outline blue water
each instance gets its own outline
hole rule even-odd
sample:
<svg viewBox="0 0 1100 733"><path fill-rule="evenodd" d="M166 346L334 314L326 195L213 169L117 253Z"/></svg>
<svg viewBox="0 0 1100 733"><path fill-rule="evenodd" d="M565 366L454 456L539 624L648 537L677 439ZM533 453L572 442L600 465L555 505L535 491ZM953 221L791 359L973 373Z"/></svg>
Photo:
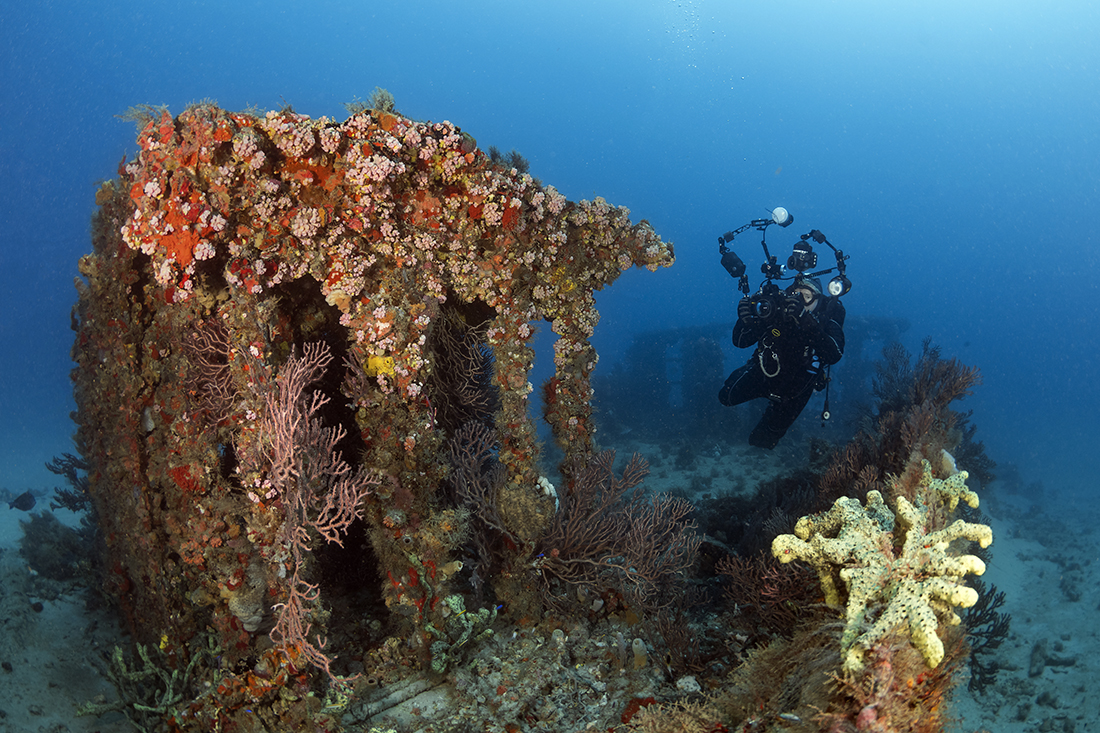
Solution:
<svg viewBox="0 0 1100 733"><path fill-rule="evenodd" d="M911 351L928 335L950 355L981 368L985 383L966 403L993 459L1017 464L1025 477L1080 500L1097 487L1091 459L1100 435L1100 393L1097 386L1100 307L1100 7L1086 2L777 2L634 0L627 2L137 2L2 4L0 118L0 486L15 492L58 483L41 464L70 447L69 319L77 257L86 252L96 182L114 175L120 158L135 151L134 126L113 116L136 104L166 104L174 114L207 97L230 109L293 107L306 115L344 117L344 103L384 86L408 117L454 121L486 147L517 148L531 161L531 172L572 199L600 197L629 208L676 244L677 264L658 273L631 272L602 295L597 345L610 365L637 331L733 320L734 283L718 264L717 236L782 204L797 217L793 229L768 232L783 258L797 235L817 227L850 256L848 312L907 318ZM755 234L737 239L751 272L759 260Z"/></svg>

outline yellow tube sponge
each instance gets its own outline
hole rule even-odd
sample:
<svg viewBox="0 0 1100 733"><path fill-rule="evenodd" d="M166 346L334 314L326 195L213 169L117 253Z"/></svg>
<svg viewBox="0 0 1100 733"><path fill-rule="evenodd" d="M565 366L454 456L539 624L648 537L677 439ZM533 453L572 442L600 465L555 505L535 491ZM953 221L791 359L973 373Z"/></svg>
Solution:
<svg viewBox="0 0 1100 733"><path fill-rule="evenodd" d="M927 509L915 507L903 497L897 498L896 515L889 510L878 491L869 491L865 507L853 498L842 497L825 513L800 519L793 535L780 535L773 541L772 554L785 563L798 559L808 562L819 574L828 604L839 605L841 600L838 579L844 583L848 592L842 648L845 669L860 669L864 652L901 624L907 625L909 637L931 668L939 664L945 652L937 631L940 622L953 626L961 621L952 609L972 606L978 599L976 591L960 583L965 574L982 575L986 565L976 556L952 554L950 544L957 539L976 541L984 548L993 541L990 527L959 520L942 529L927 531Z"/></svg>

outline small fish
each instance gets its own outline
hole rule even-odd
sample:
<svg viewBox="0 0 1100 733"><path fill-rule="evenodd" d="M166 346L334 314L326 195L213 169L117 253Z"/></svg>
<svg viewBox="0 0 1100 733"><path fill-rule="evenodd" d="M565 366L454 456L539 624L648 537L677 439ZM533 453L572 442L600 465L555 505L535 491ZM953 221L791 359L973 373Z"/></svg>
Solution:
<svg viewBox="0 0 1100 733"><path fill-rule="evenodd" d="M9 508L17 509L24 511L28 511L36 505L36 499L32 492L28 490L9 503Z"/></svg>

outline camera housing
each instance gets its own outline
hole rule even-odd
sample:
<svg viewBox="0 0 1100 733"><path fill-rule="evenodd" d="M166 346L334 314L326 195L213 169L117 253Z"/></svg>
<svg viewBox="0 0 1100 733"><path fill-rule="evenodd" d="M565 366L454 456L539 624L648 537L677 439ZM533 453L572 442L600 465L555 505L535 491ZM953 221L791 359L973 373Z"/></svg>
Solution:
<svg viewBox="0 0 1100 733"><path fill-rule="evenodd" d="M768 282L755 294L750 299L755 315L763 321L768 321L785 312L785 301L789 297L773 283Z"/></svg>
<svg viewBox="0 0 1100 733"><path fill-rule="evenodd" d="M773 322L784 316L792 316L801 312L805 305L800 295L790 293L781 289L773 282L767 280L761 287L759 291L750 297L754 315L764 322Z"/></svg>

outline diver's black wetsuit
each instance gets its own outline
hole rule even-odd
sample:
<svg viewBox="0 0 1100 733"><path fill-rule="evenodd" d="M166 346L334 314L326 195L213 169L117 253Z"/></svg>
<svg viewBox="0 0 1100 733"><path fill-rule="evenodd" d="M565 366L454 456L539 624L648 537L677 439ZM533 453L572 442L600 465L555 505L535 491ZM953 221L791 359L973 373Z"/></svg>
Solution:
<svg viewBox="0 0 1100 733"><path fill-rule="evenodd" d="M739 317L733 331L733 344L743 349L757 343L757 348L748 362L729 376L718 396L723 405L731 406L764 396L771 401L748 439L751 445L772 450L804 408L817 385L820 371L814 364L815 354L822 366L834 365L843 356L844 342L843 326L845 314L844 305L835 297L822 297L815 312L805 312L798 319L780 314L766 321L753 317L747 322Z"/></svg>

